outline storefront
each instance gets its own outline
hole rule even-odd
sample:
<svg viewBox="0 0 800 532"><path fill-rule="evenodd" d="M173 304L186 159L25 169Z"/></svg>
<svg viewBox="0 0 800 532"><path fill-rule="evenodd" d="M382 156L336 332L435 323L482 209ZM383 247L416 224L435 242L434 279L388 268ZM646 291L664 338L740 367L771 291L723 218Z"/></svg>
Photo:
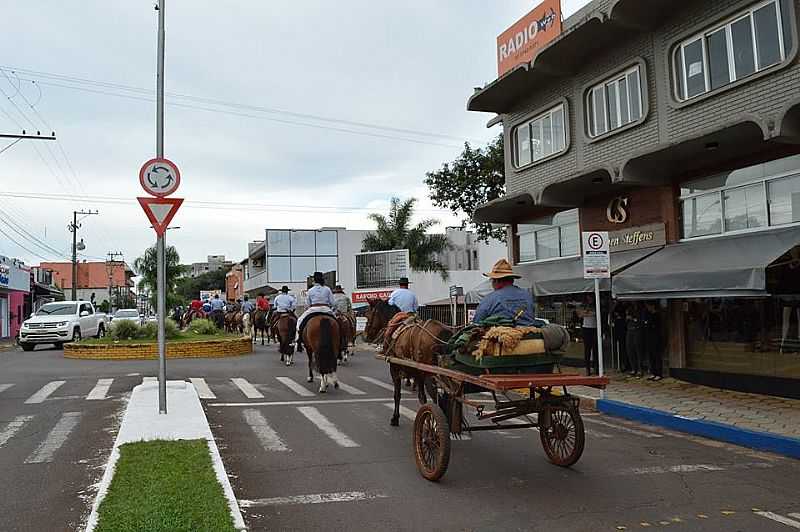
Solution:
<svg viewBox="0 0 800 532"><path fill-rule="evenodd" d="M26 298L30 291L30 273L20 261L0 255L0 339L7 339L16 337L23 321L26 304Z"/></svg>

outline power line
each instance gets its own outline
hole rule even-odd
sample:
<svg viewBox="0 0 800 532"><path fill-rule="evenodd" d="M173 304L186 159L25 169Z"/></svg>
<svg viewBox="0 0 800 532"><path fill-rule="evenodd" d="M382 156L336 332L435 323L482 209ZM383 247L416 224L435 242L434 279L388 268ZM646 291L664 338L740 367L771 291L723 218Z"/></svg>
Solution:
<svg viewBox="0 0 800 532"><path fill-rule="evenodd" d="M32 255L42 260L48 261L49 259L29 249L20 243L0 228L0 234L4 235L5 237L20 248L26 251Z"/></svg>
<svg viewBox="0 0 800 532"><path fill-rule="evenodd" d="M1 220L11 229L15 231L22 239L27 239L41 249L48 253L51 253L57 256L62 255L62 252L30 233L16 220L6 211L0 208L0 212L5 218Z"/></svg>
<svg viewBox="0 0 800 532"><path fill-rule="evenodd" d="M0 154L1 154L12 147L23 139L21 138L19 138L17 139L1 149L0 150Z"/></svg>

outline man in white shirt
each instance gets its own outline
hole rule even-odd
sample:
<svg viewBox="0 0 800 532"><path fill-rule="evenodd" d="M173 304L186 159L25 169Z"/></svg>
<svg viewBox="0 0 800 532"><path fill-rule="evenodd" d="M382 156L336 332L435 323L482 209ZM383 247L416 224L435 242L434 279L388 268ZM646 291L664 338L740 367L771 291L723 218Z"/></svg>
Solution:
<svg viewBox="0 0 800 532"><path fill-rule="evenodd" d="M289 288L284 285L280 291L281 293L274 299L273 304L275 313L279 313L294 312L296 307L296 300L295 296L289 293Z"/></svg>
<svg viewBox="0 0 800 532"><path fill-rule="evenodd" d="M391 294L388 303L397 307L401 312L416 313L418 306L417 296L409 289L409 281L407 277L401 277L399 281L400 288L394 290Z"/></svg>
<svg viewBox="0 0 800 532"><path fill-rule="evenodd" d="M302 334L304 326L309 316L319 313L325 313L334 316L333 310L334 302L333 294L330 288L325 285L325 280L324 275L320 272L314 272L314 285L307 291L307 308L298 320L298 327L296 343L298 352L303 352L302 339Z"/></svg>

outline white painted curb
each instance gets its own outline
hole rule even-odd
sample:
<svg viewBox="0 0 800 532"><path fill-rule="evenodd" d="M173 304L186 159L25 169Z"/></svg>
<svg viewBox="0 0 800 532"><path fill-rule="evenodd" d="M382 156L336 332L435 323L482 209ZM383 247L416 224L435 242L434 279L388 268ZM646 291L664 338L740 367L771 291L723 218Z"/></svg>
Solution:
<svg viewBox="0 0 800 532"><path fill-rule="evenodd" d="M108 490L119 456L119 447L126 443L155 440L206 439L217 478L227 499L234 526L238 530L246 530L245 524L197 393L194 386L184 381L167 381L167 415L158 414L158 382L147 382L137 386L133 390L116 440L113 447L90 514L85 532L92 532L96 526L98 517L97 511Z"/></svg>

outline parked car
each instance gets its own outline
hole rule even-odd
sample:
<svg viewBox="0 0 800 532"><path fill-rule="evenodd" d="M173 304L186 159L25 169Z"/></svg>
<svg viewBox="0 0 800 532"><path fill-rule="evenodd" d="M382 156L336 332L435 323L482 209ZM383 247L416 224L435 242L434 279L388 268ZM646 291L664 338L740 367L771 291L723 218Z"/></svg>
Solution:
<svg viewBox="0 0 800 532"><path fill-rule="evenodd" d="M24 351L32 351L36 344L53 344L58 348L62 348L65 342L78 341L83 338L93 336L98 338L104 336L107 328L107 318L105 314L96 311L92 303L87 301L63 301L45 304L27 320L23 322L19 337L19 343Z"/></svg>
<svg viewBox="0 0 800 532"><path fill-rule="evenodd" d="M111 318L111 321L130 321L139 324L142 322L142 318L139 313L137 309L118 309Z"/></svg>

